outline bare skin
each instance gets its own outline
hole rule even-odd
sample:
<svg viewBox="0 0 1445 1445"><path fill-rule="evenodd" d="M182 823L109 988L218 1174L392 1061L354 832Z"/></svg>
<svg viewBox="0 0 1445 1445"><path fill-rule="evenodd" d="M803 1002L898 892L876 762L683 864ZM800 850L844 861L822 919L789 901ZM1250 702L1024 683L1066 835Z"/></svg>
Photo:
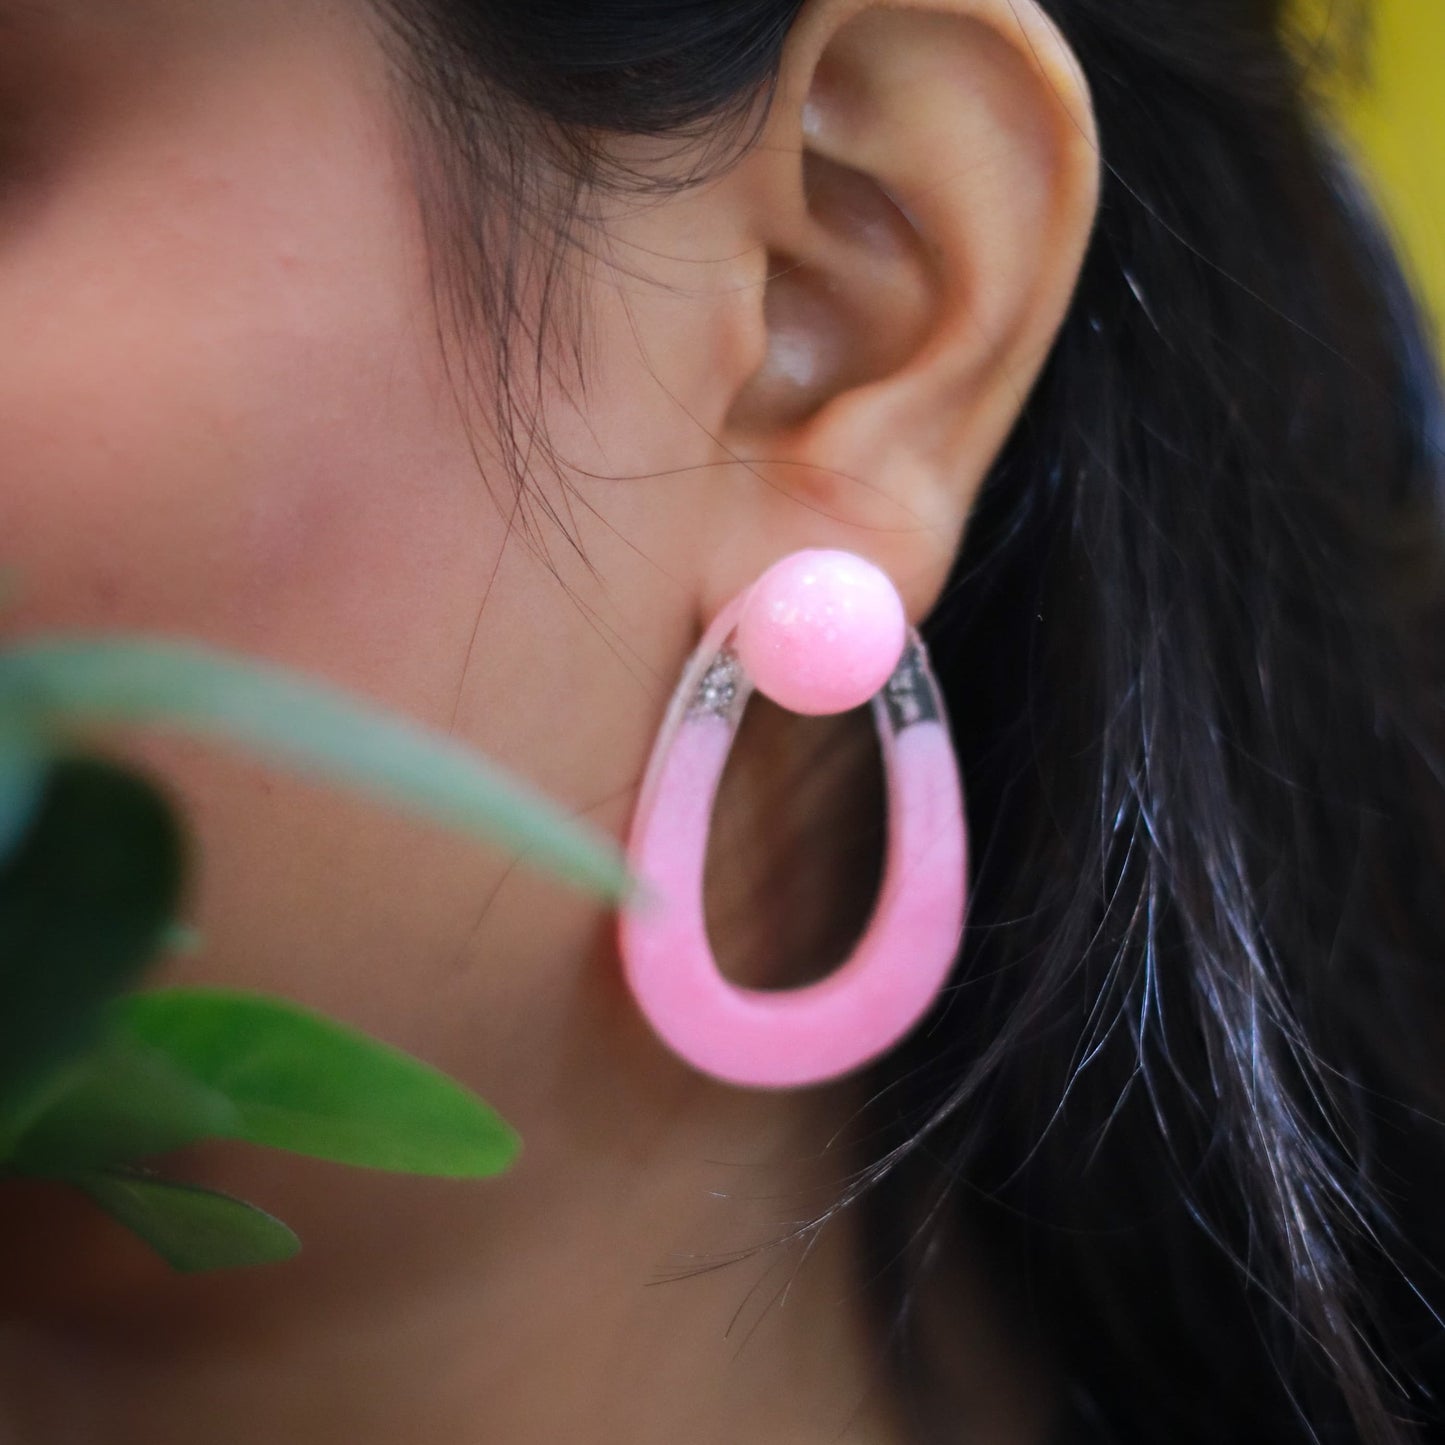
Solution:
<svg viewBox="0 0 1445 1445"><path fill-rule="evenodd" d="M937 0L893 11L858 0L810 0L794 29L762 143L720 179L646 207L614 204L583 285L595 364L582 410L560 392L541 399L561 467L535 469L521 498L498 466L493 408L452 384L475 336L439 337L432 306L435 265L399 83L361 0L0 0L0 90L9 173L0 185L0 532L22 591L0 623L7 638L74 626L185 635L308 669L463 738L621 838L652 736L681 664L707 617L779 555L803 546L847 546L888 568L917 620L937 597L978 487L1048 350L1075 280L1097 193L1088 97L1061 42L1030 4ZM377 1177L234 1149L196 1150L173 1167L276 1209L308 1242L299 1263L255 1274L180 1280L83 1207L37 1188L7 1191L0 1331L0 1441L170 1443L451 1441L900 1445L910 1437L878 1364L851 1213L789 1244L767 1247L827 1207L859 1160L857 1081L784 1095L737 1092L697 1078L656 1044L621 988L610 917L511 859L232 755L157 735L127 735L110 746L163 778L193 824L197 866L186 913L206 947L167 975L282 992L380 1035L467 1081L519 1127L526 1151L510 1175L479 1187ZM776 721L753 726L729 785L709 889L715 947L739 978L780 984L835 960L852 925L835 901L862 863L834 821L868 793L870 759L846 750L825 788L784 782L825 740ZM961 1341L960 1399L990 1441L1032 1438L1039 1394L1026 1349L1004 1337L963 1261L945 1286ZM790 829L761 827L780 795L794 799ZM742 903L787 876L787 905Z"/></svg>

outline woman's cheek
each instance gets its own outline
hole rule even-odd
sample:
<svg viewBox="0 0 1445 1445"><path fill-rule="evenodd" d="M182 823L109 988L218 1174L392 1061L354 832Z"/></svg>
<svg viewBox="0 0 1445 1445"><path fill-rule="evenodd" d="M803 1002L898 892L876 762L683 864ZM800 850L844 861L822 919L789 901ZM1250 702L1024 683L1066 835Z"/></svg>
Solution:
<svg viewBox="0 0 1445 1445"><path fill-rule="evenodd" d="M288 54L245 54L235 65L221 58L205 89L157 79L109 116L97 99L75 109L74 136L16 189L0 246L0 561L18 573L16 606L0 617L5 634L42 626L125 626L179 631L346 675L352 638L384 634L390 613L404 601L415 639L419 608L444 602L449 568L478 537L480 488L459 433L427 314L431 287L413 199L370 115L359 115L354 83L330 85L323 53L297 87Z"/></svg>
<svg viewBox="0 0 1445 1445"><path fill-rule="evenodd" d="M218 335L199 318L148 307L141 317L123 312L55 315L27 351L0 357L0 563L18 569L17 603L3 623L8 634L41 626L146 627L186 633L302 664L346 672L346 653L365 647L386 653L388 635L408 632L414 643L427 610L448 609L448 576L460 596L456 569L480 574L489 531L481 485L468 485L444 438L423 358L405 355L406 339L380 334L320 342L321 321L299 332L261 316Z"/></svg>

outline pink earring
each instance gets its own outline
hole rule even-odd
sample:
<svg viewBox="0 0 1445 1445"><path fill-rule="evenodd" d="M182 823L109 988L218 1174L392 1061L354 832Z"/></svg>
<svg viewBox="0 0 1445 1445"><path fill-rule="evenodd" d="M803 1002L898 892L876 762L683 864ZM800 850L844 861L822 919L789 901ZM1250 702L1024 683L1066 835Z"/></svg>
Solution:
<svg viewBox="0 0 1445 1445"><path fill-rule="evenodd" d="M939 994L956 956L964 917L967 850L961 785L940 696L920 642L887 575L863 559L841 551L807 550L785 557L720 612L690 658L663 722L643 784L629 840L630 865L653 893L623 910L619 933L626 980L642 1013L670 1049L701 1072L734 1084L771 1089L817 1083L845 1074L881 1054L916 1024ZM736 987L720 974L708 943L703 914L703 871L713 800L746 703L754 688L789 710L815 715L845 711L871 699L888 786L888 855L875 912L852 957L828 978L797 989L775 992Z"/></svg>

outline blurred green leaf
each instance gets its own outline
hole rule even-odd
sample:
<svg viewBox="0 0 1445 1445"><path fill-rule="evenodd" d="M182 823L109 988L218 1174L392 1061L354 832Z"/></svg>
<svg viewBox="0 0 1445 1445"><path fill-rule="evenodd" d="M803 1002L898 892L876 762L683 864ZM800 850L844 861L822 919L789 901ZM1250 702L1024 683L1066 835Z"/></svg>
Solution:
<svg viewBox="0 0 1445 1445"><path fill-rule="evenodd" d="M434 821L497 840L591 892L612 900L624 896L630 885L620 853L611 839L571 818L540 793L504 775L459 742L333 686L264 662L230 657L200 644L146 638L67 636L58 640L25 642L0 652L0 716L12 713L44 731L66 736L97 723L141 723L223 739L304 771L390 800Z"/></svg>
<svg viewBox="0 0 1445 1445"><path fill-rule="evenodd" d="M298 1006L258 995L212 989L172 989L126 997L114 1007L118 1027L129 1037L164 1052L172 1063L232 1103L239 1121L228 1136L354 1166L455 1178L487 1177L503 1170L515 1156L520 1142L512 1129L481 1100L445 1075L395 1049Z"/></svg>
<svg viewBox="0 0 1445 1445"><path fill-rule="evenodd" d="M164 1052L122 1035L111 1035L97 1048L62 1069L17 1128L8 1129L0 1107L0 1139L15 1138L7 1163L20 1174L65 1175L139 1161L206 1138L234 1136L239 1126L237 1111L230 1101L172 1062Z"/></svg>
<svg viewBox="0 0 1445 1445"><path fill-rule="evenodd" d="M49 754L29 730L10 730L0 719L0 865L18 847L38 813L43 799L50 761Z"/></svg>
<svg viewBox="0 0 1445 1445"><path fill-rule="evenodd" d="M17 851L0 868L0 1098L93 1037L102 1007L135 979L154 954L175 910L181 886L184 847L182 833L166 801L145 781L104 761L61 757L50 764L40 808Z"/></svg>
<svg viewBox="0 0 1445 1445"><path fill-rule="evenodd" d="M188 1273L280 1262L295 1256L301 1245L295 1234L282 1222L254 1206L221 1193L161 1180L131 1171L112 1170L73 1179L105 1212L143 1239L177 1270Z"/></svg>

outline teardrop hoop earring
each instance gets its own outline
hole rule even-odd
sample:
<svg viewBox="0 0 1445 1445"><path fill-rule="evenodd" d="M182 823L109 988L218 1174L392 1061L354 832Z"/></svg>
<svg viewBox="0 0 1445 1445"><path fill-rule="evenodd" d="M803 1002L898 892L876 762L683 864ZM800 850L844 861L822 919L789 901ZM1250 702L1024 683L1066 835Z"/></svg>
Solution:
<svg viewBox="0 0 1445 1445"><path fill-rule="evenodd" d="M967 845L961 784L941 698L923 646L887 576L872 564L847 552L811 550L787 556L720 611L687 664L655 742L631 828L628 859L649 892L620 915L620 942L625 976L638 1007L667 1047L699 1071L731 1084L760 1088L797 1087L840 1077L884 1053L917 1023L940 993L958 951L966 902ZM871 699L889 793L887 858L874 914L850 958L827 978L793 990L765 991L735 986L720 974L707 937L703 909L703 870L715 794L748 699L754 688L796 713L842 713Z"/></svg>

